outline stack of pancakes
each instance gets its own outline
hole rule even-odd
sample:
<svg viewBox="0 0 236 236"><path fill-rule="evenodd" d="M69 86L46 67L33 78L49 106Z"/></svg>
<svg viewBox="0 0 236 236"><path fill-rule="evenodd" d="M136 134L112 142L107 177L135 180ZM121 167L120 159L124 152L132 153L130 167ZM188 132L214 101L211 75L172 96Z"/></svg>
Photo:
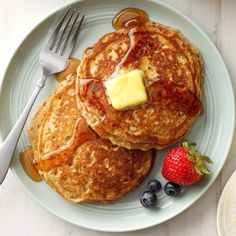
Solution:
<svg viewBox="0 0 236 236"><path fill-rule="evenodd" d="M154 149L162 149L169 146L186 136L195 120L202 112L202 98L203 62L199 52L179 31L153 22L147 22L145 26L146 30L134 32L138 41L136 45L130 42L129 30L125 28L104 36L93 46L85 50L82 61L76 73L60 83L50 97L44 100L34 115L30 123L28 136L34 151L35 162L41 176L47 183L67 200L75 202L109 202L119 198L138 186L151 170L154 162ZM103 83L116 73L138 69L144 72L144 82L148 98L147 103L141 106L121 111L115 110L111 105ZM120 63L126 57L126 63Z"/></svg>

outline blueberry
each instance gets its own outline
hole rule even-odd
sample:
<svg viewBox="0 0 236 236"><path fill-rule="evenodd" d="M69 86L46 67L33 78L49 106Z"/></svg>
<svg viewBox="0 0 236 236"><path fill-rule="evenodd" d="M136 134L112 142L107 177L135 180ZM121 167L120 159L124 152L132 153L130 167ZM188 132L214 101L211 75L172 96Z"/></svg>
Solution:
<svg viewBox="0 0 236 236"><path fill-rule="evenodd" d="M154 192L150 191L145 191L142 196L140 200L140 201L143 206L149 208L147 207L151 207L155 205L157 201L157 198Z"/></svg>
<svg viewBox="0 0 236 236"><path fill-rule="evenodd" d="M164 185L164 190L167 195L172 196L177 196L180 192L180 185L170 182L167 182L165 186Z"/></svg>
<svg viewBox="0 0 236 236"><path fill-rule="evenodd" d="M152 191L156 193L159 191L160 191L161 187L161 185L160 181L159 181L155 179L152 180L148 182L148 187L149 191Z"/></svg>

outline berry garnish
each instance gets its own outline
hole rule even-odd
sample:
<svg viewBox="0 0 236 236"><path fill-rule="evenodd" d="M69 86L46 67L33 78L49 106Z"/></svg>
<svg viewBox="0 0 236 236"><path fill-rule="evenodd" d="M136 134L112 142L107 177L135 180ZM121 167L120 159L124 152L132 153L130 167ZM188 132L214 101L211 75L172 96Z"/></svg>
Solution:
<svg viewBox="0 0 236 236"><path fill-rule="evenodd" d="M180 192L180 185L170 182L167 182L165 186L164 185L164 190L167 195L172 196L177 196Z"/></svg>
<svg viewBox="0 0 236 236"><path fill-rule="evenodd" d="M143 206L149 208L147 207L151 207L155 205L157 201L157 198L154 192L150 191L145 191L142 196L140 200L140 201Z"/></svg>
<svg viewBox="0 0 236 236"><path fill-rule="evenodd" d="M185 186L191 185L199 181L204 174L210 174L210 172L206 165L208 163L213 163L211 159L206 156L202 156L195 148L197 144L189 144L186 140L182 146L176 147L169 152L165 158L163 163L162 172L163 177L172 182L180 185Z"/></svg>
<svg viewBox="0 0 236 236"><path fill-rule="evenodd" d="M161 187L161 185L160 181L159 181L155 179L151 180L148 182L148 187L149 191L152 191L156 193L159 191L160 191Z"/></svg>

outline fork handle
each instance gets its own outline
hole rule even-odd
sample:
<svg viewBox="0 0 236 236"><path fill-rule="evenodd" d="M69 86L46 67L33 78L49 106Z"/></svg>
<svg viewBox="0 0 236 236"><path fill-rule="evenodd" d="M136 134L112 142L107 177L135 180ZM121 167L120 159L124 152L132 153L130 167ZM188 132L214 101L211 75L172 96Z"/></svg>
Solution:
<svg viewBox="0 0 236 236"><path fill-rule="evenodd" d="M4 180L9 168L13 154L24 126L31 110L34 103L39 93L43 87L45 83L47 77L43 75L37 83L33 92L29 100L19 118L9 134L8 135L4 142L0 145L0 184L2 184L3 180Z"/></svg>

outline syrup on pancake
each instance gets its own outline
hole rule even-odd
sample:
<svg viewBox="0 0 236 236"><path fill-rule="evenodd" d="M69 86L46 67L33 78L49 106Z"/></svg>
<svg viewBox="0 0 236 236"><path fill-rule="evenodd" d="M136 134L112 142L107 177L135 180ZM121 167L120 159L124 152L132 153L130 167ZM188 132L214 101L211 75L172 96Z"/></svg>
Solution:
<svg viewBox="0 0 236 236"><path fill-rule="evenodd" d="M145 24L149 19L148 14L144 11L140 9L134 8L126 8L118 12L113 19L112 24L113 28L117 30L124 28L128 28L129 32L128 34L130 43L129 48L117 66L121 68L126 66L134 61L142 55L149 54L154 48L155 43L154 43L150 33L146 30ZM176 84L171 81L165 81L160 80L156 81L152 81L149 87L150 87L150 97L154 97L159 91L158 99L162 100L162 106L166 106L173 110L177 110L185 112L189 115L194 116L198 114L202 109L201 101L191 92L183 87L179 86L177 88ZM89 78L85 80L80 80L80 93L82 98L87 94L92 95L88 100L96 102L99 109L102 109L108 112L110 106L112 105L106 106L105 104L99 105L99 101L97 101L95 96L92 96L100 89L105 91L103 81L98 78ZM104 115L103 121L107 118L105 114ZM115 76L113 75L107 79L111 79Z"/></svg>
<svg viewBox="0 0 236 236"><path fill-rule="evenodd" d="M24 149L24 150L20 152L20 162L24 170L29 177L33 180L37 182L42 180L42 179L38 171L38 169L37 162L34 161L38 158L34 157L34 152L32 146L29 146ZM79 65L81 61L79 59L75 58L70 58L68 61L68 62L67 66L65 70L56 74L55 77L58 82L60 82L64 80L70 80L71 78L71 76L75 76L76 74L76 70ZM45 105L45 102L40 110L42 111ZM36 133L34 130L33 133ZM39 125L40 124L36 125L39 126Z"/></svg>
<svg viewBox="0 0 236 236"><path fill-rule="evenodd" d="M108 138L112 143L126 148L147 150L151 148L162 149L173 144L177 141L186 136L196 118L203 112L202 101L203 62L199 50L192 45L179 31L166 26L149 21L148 14L139 9L131 8L126 8L117 13L113 20L113 26L117 31L103 36L94 46L89 48L85 52L84 58L78 72L80 78L77 84L77 88L79 107L90 126L103 138ZM146 76L144 80L145 86L149 97L148 102L138 107L130 108L122 111L118 111L113 108L109 101L104 84L106 80L113 79L116 75L116 69L120 70L139 69L142 65L141 59L143 60L150 61L153 70L147 70L150 76ZM148 111L158 114L163 117L163 122L159 122L160 131L156 130L158 125L151 127L153 123L161 119L158 117L152 118L152 121L148 121L149 117L145 117ZM118 58L117 60L107 59L107 55L110 51L114 50ZM143 128L144 131L135 136L135 131ZM135 119L131 119L134 113L138 114ZM123 50L122 47L126 43L127 49ZM169 119L172 124L166 124ZM106 60L100 59L103 55ZM121 48L123 53L118 53ZM141 120L141 124L135 121ZM126 129L125 125L129 125ZM173 126L172 130L169 129ZM169 134L166 133L170 130Z"/></svg>

